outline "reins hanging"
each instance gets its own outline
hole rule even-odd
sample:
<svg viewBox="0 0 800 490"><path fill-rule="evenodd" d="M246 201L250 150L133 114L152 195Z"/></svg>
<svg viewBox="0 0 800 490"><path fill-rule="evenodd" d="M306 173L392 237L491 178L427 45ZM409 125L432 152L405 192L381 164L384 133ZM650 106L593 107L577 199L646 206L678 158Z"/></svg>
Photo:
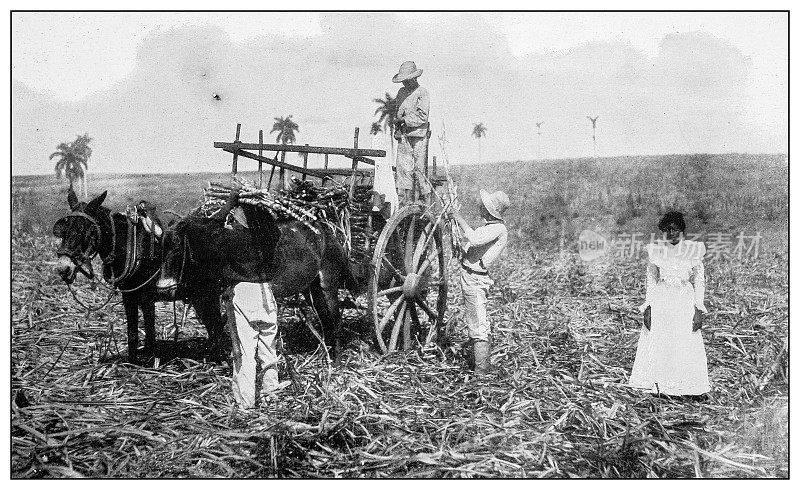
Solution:
<svg viewBox="0 0 800 490"><path fill-rule="evenodd" d="M77 296L72 284L68 284L68 288L73 297L75 301L87 311L87 313L91 313L103 309L111 300L117 294L117 290L112 290L106 300L99 306L94 308L87 305L82 302Z"/></svg>

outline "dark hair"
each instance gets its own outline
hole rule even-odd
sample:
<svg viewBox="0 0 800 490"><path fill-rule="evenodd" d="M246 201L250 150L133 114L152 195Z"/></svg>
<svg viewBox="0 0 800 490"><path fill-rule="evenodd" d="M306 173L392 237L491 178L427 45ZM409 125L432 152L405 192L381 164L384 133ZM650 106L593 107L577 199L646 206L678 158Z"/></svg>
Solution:
<svg viewBox="0 0 800 490"><path fill-rule="evenodd" d="M679 228L681 232L684 232L686 228L686 224L682 213L675 211L671 211L664 214L664 215L659 222L658 225L659 230L663 232L666 231L667 226L671 224L675 224Z"/></svg>

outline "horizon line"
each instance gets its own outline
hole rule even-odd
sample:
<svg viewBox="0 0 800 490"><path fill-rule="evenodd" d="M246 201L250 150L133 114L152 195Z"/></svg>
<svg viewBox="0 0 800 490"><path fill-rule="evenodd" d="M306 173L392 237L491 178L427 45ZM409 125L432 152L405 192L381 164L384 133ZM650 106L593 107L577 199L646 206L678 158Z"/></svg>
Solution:
<svg viewBox="0 0 800 490"><path fill-rule="evenodd" d="M465 167L525 163L535 163L554 162L572 160L595 160L593 161L616 159L642 157L650 158L703 155L720 156L735 155L758 156L783 156L788 158L788 152L760 152L756 153L744 152L728 152L722 153L694 152L692 153L635 154L628 154L596 157L590 156L530 159L504 160L480 163L450 163L449 165L455 167ZM175 175L221 173L229 172L217 172L213 170L202 170L171 172L150 172L144 171L138 172L102 171L92 172L86 171L92 175ZM49 175L54 175L54 172L25 174L21 173L14 173L12 164L11 177L39 177ZM258 172L257 168L252 170L242 170L236 173ZM347 166L338 167L330 166L328 168L347 169L352 168ZM363 171L374 167L359 167ZM312 167L307 168L317 170L325 167ZM230 169L230 164L225 165Z"/></svg>

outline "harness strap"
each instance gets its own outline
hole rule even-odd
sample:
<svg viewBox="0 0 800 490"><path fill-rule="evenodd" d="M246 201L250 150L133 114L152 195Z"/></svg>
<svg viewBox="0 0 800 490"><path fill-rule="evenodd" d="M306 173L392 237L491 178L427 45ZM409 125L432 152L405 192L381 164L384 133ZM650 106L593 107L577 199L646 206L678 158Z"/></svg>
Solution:
<svg viewBox="0 0 800 490"><path fill-rule="evenodd" d="M155 259L155 249L156 243L155 228L156 224L153 220L153 226L150 231L150 240L149 249L150 255L149 259L151 260Z"/></svg>
<svg viewBox="0 0 800 490"><path fill-rule="evenodd" d="M128 234L126 246L126 264L122 279L125 279L133 275L137 270L139 265L137 239L137 222L128 218Z"/></svg>
<svg viewBox="0 0 800 490"><path fill-rule="evenodd" d="M109 211L109 219L111 223L112 240L111 251L105 258L101 258L104 264L108 264L110 269L113 262L116 258L116 229L114 217L113 212ZM113 269L112 271L111 276L113 280Z"/></svg>
<svg viewBox="0 0 800 490"><path fill-rule="evenodd" d="M98 233L98 239L100 235L100 227L96 219L89 215L83 212L79 211L72 211L65 217L70 217L75 216L82 217L86 219L94 226Z"/></svg>
<svg viewBox="0 0 800 490"><path fill-rule="evenodd" d="M118 280L114 275L113 265L116 258L116 227L113 213L109 211L109 218L111 222L112 236L112 245L111 252L103 259L103 263L108 267L108 274L107 278L113 287L116 287Z"/></svg>
<svg viewBox="0 0 800 490"><path fill-rule="evenodd" d="M118 277L114 277L113 272L113 260L115 259L116 237L113 216L111 216L112 222L112 227L113 243L114 249L109 263L110 277L110 281L114 287L118 287L118 285L135 274L138 270L140 263L137 252L137 237L136 222L132 220L126 215L124 215L128 225L126 244L125 259L123 270ZM145 282L142 286L152 280L152 276L151 279ZM134 291L139 287L129 290Z"/></svg>

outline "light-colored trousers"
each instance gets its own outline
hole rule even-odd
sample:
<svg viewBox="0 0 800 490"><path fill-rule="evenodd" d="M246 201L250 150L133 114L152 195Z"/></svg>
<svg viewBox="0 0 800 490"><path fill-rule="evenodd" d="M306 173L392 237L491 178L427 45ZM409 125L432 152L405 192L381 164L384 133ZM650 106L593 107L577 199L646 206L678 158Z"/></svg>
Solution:
<svg viewBox="0 0 800 490"><path fill-rule="evenodd" d="M462 271L461 280L461 284L464 300L466 322L468 337L472 340L489 341L490 327L486 310L488 291L493 282L488 276L473 274L466 271Z"/></svg>
<svg viewBox="0 0 800 490"><path fill-rule="evenodd" d="M396 183L398 191L409 190L413 190L413 176L416 172L419 188L419 197L425 196L431 192L431 187L424 175L424 165L426 158L426 138L422 137L404 137L399 140L396 167ZM410 204L404 201L403 192L399 192L401 205Z"/></svg>
<svg viewBox="0 0 800 490"><path fill-rule="evenodd" d="M262 394L275 389L278 384L276 343L277 331L277 306L269 284L249 283L242 282L233 287L233 295L228 305L228 319L233 318L235 325L231 325L231 331L236 333L234 343L238 343L238 350L234 345L234 361L232 383L234 398L244 408L254 407L256 401L257 371L257 364L261 365L261 388Z"/></svg>

